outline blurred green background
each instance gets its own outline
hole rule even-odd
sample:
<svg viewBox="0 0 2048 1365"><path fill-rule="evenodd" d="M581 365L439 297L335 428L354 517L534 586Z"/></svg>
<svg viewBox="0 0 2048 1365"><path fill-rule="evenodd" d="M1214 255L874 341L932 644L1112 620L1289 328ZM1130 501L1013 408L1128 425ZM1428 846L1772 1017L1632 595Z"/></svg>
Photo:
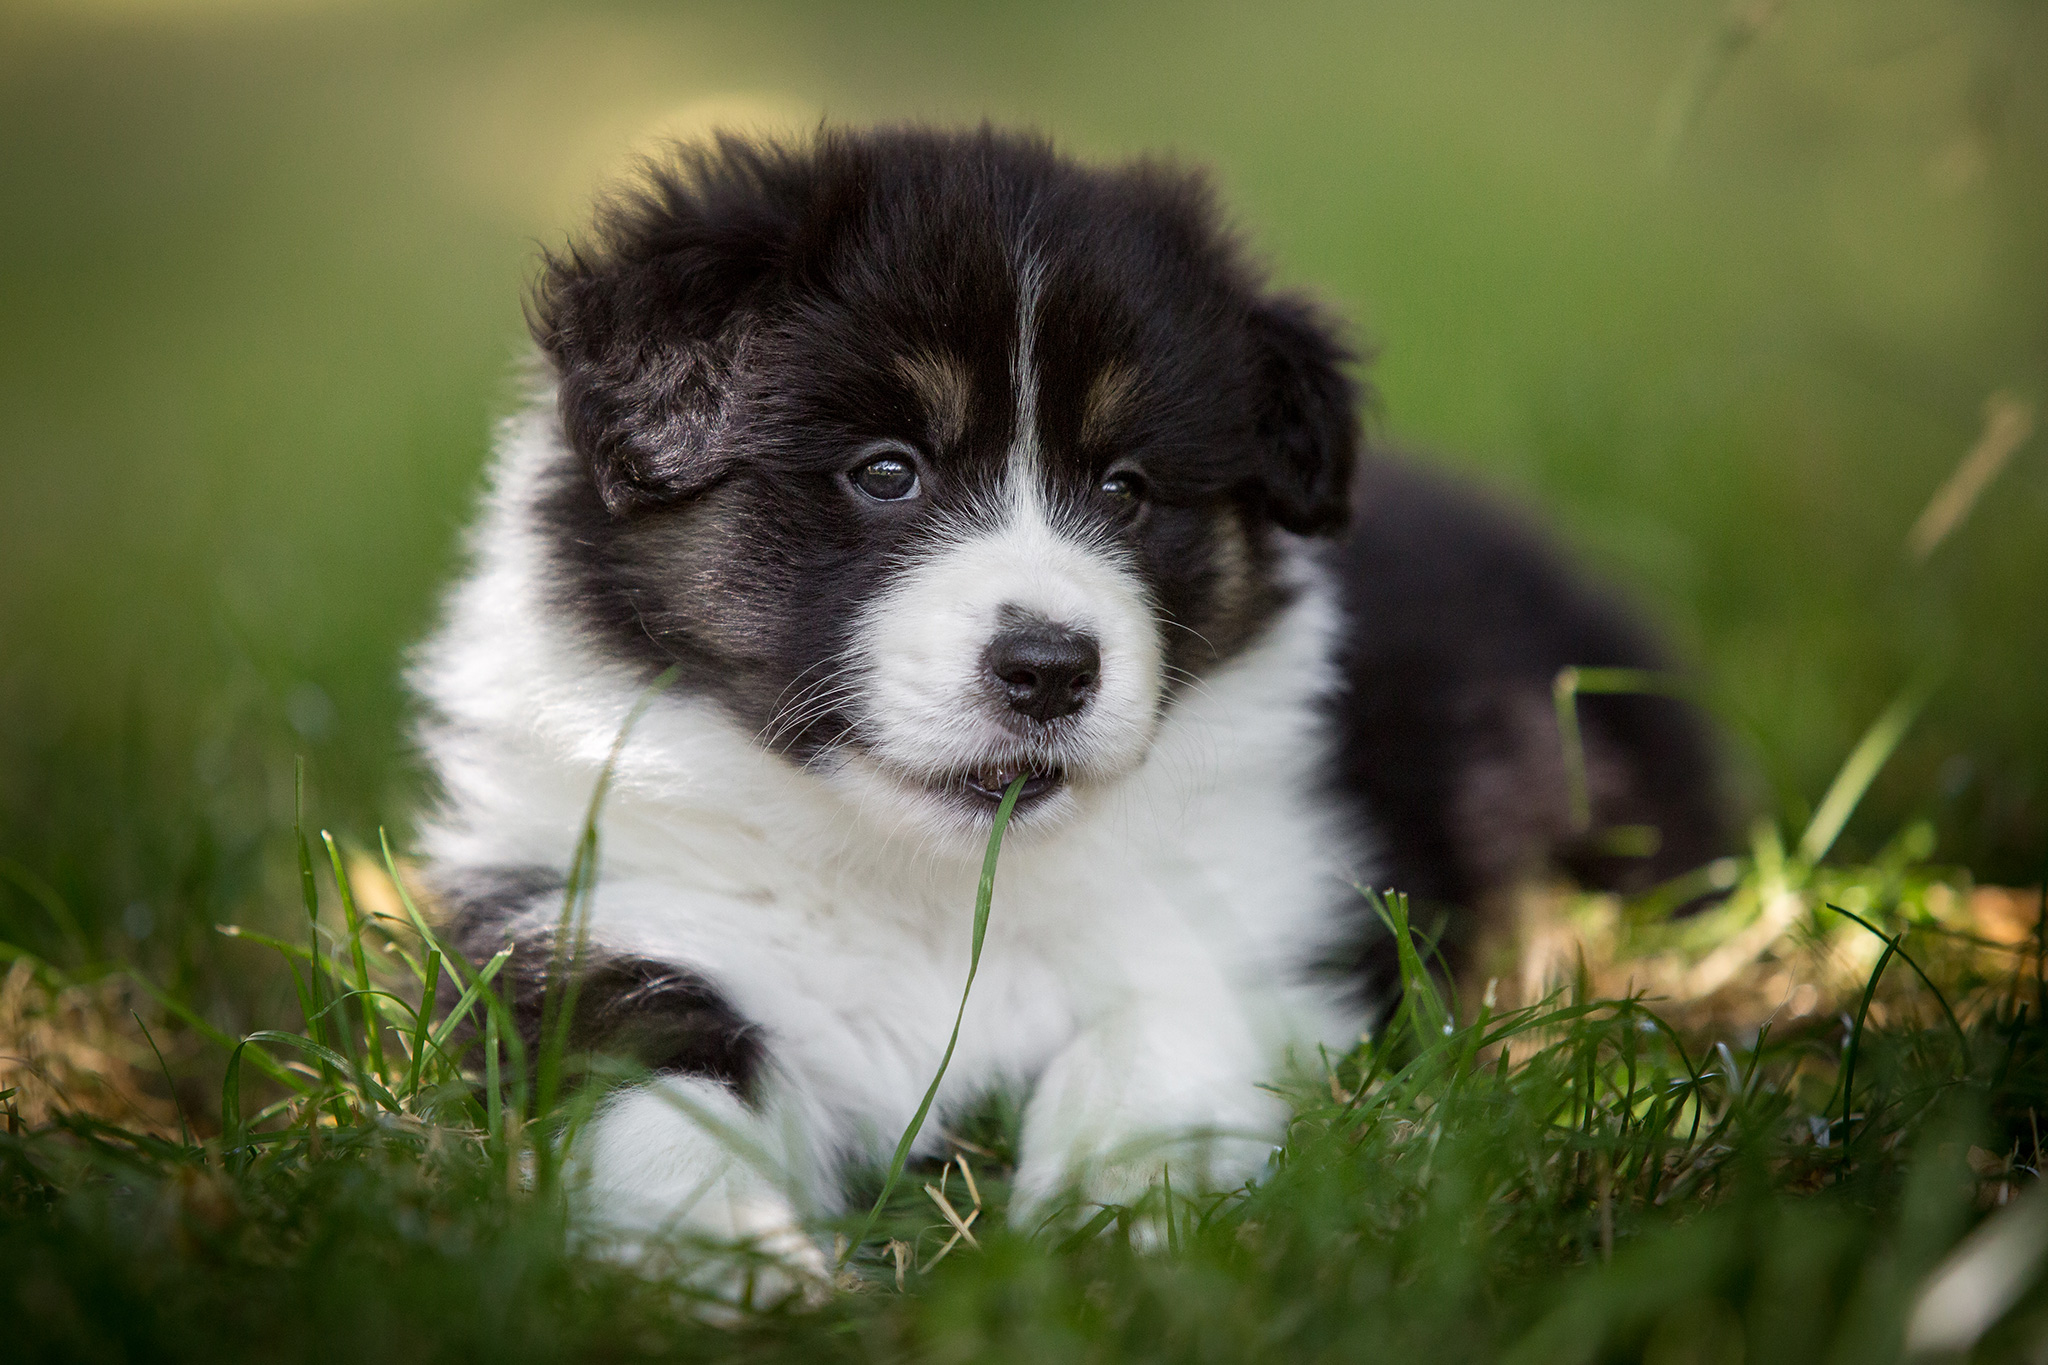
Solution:
<svg viewBox="0 0 2048 1365"><path fill-rule="evenodd" d="M907 118L1029 122L1089 157L1165 149L1206 165L1281 280L1326 295L1377 349L1375 434L1472 470L1545 508L1575 545L1663 615L1733 719L1755 808L1798 819L1863 729L1925 659L1951 659L1949 682L1853 823L1846 851L1868 850L1916 817L1936 822L1940 856L1998 881L2034 880L2048 851L2048 440L2023 443L1963 524L1922 564L1904 550L1908 528L1983 431L1988 397L2038 404L2048 375L2048 13L2020 0L1438 0L1434 3L561 5L220 0L10 0L0 11L0 875L0 938L63 957L113 951L190 969L215 920L261 917L289 853L292 757L306 756L316 819L362 841L404 823L419 786L405 748L401 656L430 623L497 419L515 403L523 289L537 250L579 224L592 191L665 133Z"/></svg>

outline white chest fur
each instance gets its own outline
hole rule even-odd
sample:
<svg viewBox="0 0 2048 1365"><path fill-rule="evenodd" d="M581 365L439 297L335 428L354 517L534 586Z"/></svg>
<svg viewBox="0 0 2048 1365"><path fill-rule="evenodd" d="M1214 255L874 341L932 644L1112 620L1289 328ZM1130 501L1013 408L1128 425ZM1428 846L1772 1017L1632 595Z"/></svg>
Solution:
<svg viewBox="0 0 2048 1365"><path fill-rule="evenodd" d="M1305 970L1342 935L1345 890L1369 855L1328 811L1319 789L1335 615L1328 591L1304 565L1295 599L1256 644L1171 700L1144 761L1116 786L1087 795L1057 828L1018 830L1003 853L983 963L936 1117L998 1084L1034 1089L1020 1189L1038 1200L1090 1169L1119 1172L1097 1191L1123 1189L1153 1167L1111 1159L1118 1143L1185 1129L1231 1133L1249 1144L1220 1167L1226 1177L1254 1171L1279 1118L1259 1086L1294 1048L1349 1042L1357 1011ZM978 851L923 837L762 747L707 701L665 696L650 705L621 752L600 821L601 864L590 932L602 947L689 966L761 1029L775 1082L763 1122L800 1198L829 1205L832 1169L843 1156L886 1153L938 1064L967 967ZM552 604L532 504L543 466L559 454L546 424L532 418L510 431L469 577L453 597L447 626L424 648L414 681L437 715L422 733L445 794L420 836L425 855L444 871L567 864L601 767L645 683L592 648ZM689 1172L685 1136L647 1136L680 1120L617 1107L594 1143L619 1161ZM662 1181L599 1172L616 1224L659 1223L646 1195ZM775 1225L734 1211L774 1199L757 1190L733 1193L717 1226L739 1234Z"/></svg>

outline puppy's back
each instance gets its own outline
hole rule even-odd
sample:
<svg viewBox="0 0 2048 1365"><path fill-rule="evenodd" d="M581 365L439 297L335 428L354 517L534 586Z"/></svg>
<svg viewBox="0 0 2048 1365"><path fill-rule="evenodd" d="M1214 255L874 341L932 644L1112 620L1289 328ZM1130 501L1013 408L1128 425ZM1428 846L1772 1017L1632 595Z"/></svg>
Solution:
<svg viewBox="0 0 2048 1365"><path fill-rule="evenodd" d="M1383 848L1382 881L1416 901L1421 924L1452 908L1445 941L1454 951L1475 934L1482 910L1523 881L1564 874L1590 887L1636 892L1699 866L1726 850L1728 831L1717 759L1707 724L1693 705L1658 695L1583 696L1578 702L1591 821L1575 819L1553 688L1566 667L1620 667L1670 672L1670 657L1634 611L1581 575L1522 515L1449 478L1392 457L1368 461L1355 486L1354 520L1335 557L1348 623L1336 769L1338 788L1365 809Z"/></svg>

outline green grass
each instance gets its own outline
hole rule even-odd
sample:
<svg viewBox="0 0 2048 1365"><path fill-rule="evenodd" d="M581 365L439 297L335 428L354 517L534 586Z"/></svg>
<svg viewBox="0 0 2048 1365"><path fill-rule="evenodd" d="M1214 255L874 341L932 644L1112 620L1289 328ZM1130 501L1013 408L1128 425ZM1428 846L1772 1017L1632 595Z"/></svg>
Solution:
<svg viewBox="0 0 2048 1365"><path fill-rule="evenodd" d="M1900 868L1837 870L1831 890L1874 889L1892 898L1874 917L1893 932L1849 1026L1825 1012L1731 1042L1673 1030L1650 999L1593 999L1582 982L1526 1008L1459 1015L1426 972L1399 896L1375 902L1403 945L1404 1005L1384 1029L1346 1056L1311 1059L1287 1085L1295 1116L1284 1146L1254 1187L1212 1195L1157 1188L1136 1208L1085 1208L1038 1232L1003 1221L1016 1117L1000 1096L960 1127L957 1166L915 1169L873 1220L852 1212L838 1234L865 1227L831 1300L807 1312L785 1304L709 1326L690 1291L580 1255L567 1235L560 1156L594 1088L540 1095L549 1059L520 1057L489 988L466 992L448 1022L423 1032L411 1010L438 948L425 921L385 922L356 908L338 855L323 917L307 842L307 943L280 942L306 1006L303 1027L235 1043L217 1113L194 1114L203 1142L77 1117L0 1137L0 1283L15 1290L8 1337L22 1359L567 1358L1166 1360L1314 1359L1863 1361L1893 1359L1916 1292L1986 1205L2031 1180L2048 1083L2040 983L2031 976L1947 981L1958 1007L1894 967L1885 1025L1868 1013L1895 952L1943 967L1955 937L1898 894ZM2048 1277L2030 1287L1972 1358L1995 1360L2048 1340ZM493 1049L489 1064L458 1065L451 1029L466 1017ZM957 1240L926 1184L972 1221L973 1245ZM679 1251L678 1269L744 1252Z"/></svg>
<svg viewBox="0 0 2048 1365"><path fill-rule="evenodd" d="M1446 1361L1899 1359L1910 1313L1981 1212L2034 1185L2048 1082L2041 933L2003 949L1942 922L1934 893L1956 881L1916 862L1928 839L1912 830L1875 865L1819 866L1846 809L1818 818L1794 845L1766 829L1722 908L1676 927L1630 915L1637 939L1525 1007L1458 1006L1398 895L1363 892L1399 948L1403 996L1391 1019L1346 1055L1300 1059L1282 1082L1294 1119L1262 1179L1236 1191L1173 1191L1170 1173L1135 1206L1078 1204L1032 1227L1004 1220L1018 1123L1010 1094L952 1121L951 1154L899 1176L921 1106L887 1170L855 1175L849 1214L813 1231L841 1248L837 1289L821 1301L755 1302L750 1249L679 1243L651 1276L621 1269L571 1230L574 1135L620 1067L564 1054L567 1029L544 1026L541 1055L526 1056L491 981L504 955L478 968L449 951L409 897L387 844L380 853L399 912L365 909L341 846L324 832L326 895L307 831L296 830L303 938L266 940L290 973L302 1026L227 1038L168 996L158 1001L226 1052L217 1105L146 1130L71 1111L24 1126L11 1091L0 1149L0 1283L16 1290L9 1339L31 1359L493 1358L1344 1360L1418 1353ZM1726 952L1789 895L1798 913L1745 951L1747 968L1824 960L1833 935L1867 934L1883 947L1847 1011L1801 1009L1728 1037L1669 1019L1643 991L1601 998L1594 977ZM2048 1273L2031 1252L1973 1334L1976 1360L2029 1357L2048 1341ZM1837 778L1849 805L1902 735L1888 713ZM976 903L961 916L978 949L999 869L999 817ZM564 896L560 942L577 945L590 878L576 871ZM2048 1212L2034 1189L2000 1223L2026 1243ZM573 1011L574 970L554 970L544 1021ZM729 1266L744 1286L738 1303L701 1289L706 1265ZM77 990L69 975L16 951L16 970ZM601 776L576 866L595 867Z"/></svg>

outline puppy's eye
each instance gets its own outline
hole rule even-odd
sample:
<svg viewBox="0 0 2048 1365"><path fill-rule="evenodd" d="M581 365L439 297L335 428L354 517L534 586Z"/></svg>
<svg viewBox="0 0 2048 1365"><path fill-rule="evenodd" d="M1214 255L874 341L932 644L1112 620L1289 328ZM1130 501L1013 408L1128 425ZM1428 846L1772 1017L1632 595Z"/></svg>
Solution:
<svg viewBox="0 0 2048 1365"><path fill-rule="evenodd" d="M855 486L864 494L879 501L899 501L913 496L919 491L919 479L914 465L906 458L893 454L883 454L867 460L852 471L850 477Z"/></svg>
<svg viewBox="0 0 2048 1365"><path fill-rule="evenodd" d="M1133 508L1142 500L1145 490L1144 480L1134 472L1124 471L1107 475L1099 485L1099 491L1104 497L1125 508Z"/></svg>

